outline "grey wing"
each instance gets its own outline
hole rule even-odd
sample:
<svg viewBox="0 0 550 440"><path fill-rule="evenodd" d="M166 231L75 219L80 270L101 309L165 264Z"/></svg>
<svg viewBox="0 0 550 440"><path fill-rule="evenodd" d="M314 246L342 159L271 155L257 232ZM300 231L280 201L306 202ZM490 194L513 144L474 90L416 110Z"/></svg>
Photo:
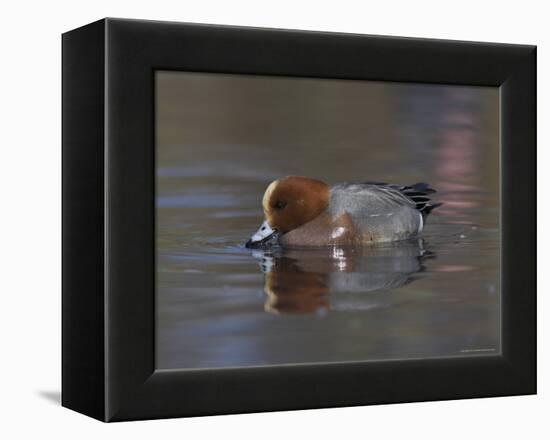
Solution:
<svg viewBox="0 0 550 440"><path fill-rule="evenodd" d="M422 215L416 209L415 202L404 195L397 189L393 187L363 183L354 184L345 183L332 186L331 191L330 213L334 218L346 213L350 215L355 225L373 235L376 241L391 241L408 238L420 231L423 225Z"/></svg>

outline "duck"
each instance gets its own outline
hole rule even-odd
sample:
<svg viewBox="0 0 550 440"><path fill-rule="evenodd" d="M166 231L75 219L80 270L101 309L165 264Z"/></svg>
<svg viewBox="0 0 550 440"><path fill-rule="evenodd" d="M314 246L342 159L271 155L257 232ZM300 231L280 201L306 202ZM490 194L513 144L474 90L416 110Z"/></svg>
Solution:
<svg viewBox="0 0 550 440"><path fill-rule="evenodd" d="M263 248L275 246L290 247L365 245L411 239L417 236L423 231L428 215L443 203L432 203L429 195L437 192L426 183L416 183L412 185L400 185L378 182L338 183L331 186L320 180L302 176L285 176L270 183L265 191L262 200L264 219L260 227L244 245L248 248Z"/></svg>

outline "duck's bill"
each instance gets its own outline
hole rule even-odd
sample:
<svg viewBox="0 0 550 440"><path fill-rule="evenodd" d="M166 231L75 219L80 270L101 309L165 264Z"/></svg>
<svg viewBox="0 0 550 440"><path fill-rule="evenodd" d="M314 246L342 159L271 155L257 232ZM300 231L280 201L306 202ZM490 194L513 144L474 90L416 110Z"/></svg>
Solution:
<svg viewBox="0 0 550 440"><path fill-rule="evenodd" d="M278 234L276 230L272 229L266 221L264 221L256 233L252 235L245 245L248 248L256 248L270 246L276 244L278 239Z"/></svg>

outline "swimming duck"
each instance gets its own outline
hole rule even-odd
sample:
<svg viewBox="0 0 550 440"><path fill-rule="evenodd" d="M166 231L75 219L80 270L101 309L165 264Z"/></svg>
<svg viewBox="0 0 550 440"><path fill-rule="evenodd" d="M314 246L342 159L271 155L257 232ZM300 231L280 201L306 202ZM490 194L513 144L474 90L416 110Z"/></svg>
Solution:
<svg viewBox="0 0 550 440"><path fill-rule="evenodd" d="M418 183L408 186L402 186L377 182L351 183L341 183L330 186L320 180L299 176L288 176L273 181L266 189L262 202L265 219L259 229L246 243L247 248L267 247L272 245L291 246L325 246L360 245L409 239L422 232L427 217L432 210L442 203L431 203L428 195L435 192L427 183Z"/></svg>

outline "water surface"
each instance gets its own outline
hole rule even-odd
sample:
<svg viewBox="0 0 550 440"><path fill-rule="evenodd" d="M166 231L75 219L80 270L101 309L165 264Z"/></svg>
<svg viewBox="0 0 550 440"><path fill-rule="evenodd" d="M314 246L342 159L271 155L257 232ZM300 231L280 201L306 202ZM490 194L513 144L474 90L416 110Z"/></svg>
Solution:
<svg viewBox="0 0 550 440"><path fill-rule="evenodd" d="M500 352L499 219L499 152L498 89L484 88L206 74L161 73L157 76L157 368L215 368L280 364L491 355ZM264 251L245 249L243 244L262 222L261 197L270 180L289 174L305 175L331 182L375 180L404 184L426 181L439 191L433 198L445 204L430 215L422 236L411 241L355 248L279 249Z"/></svg>

